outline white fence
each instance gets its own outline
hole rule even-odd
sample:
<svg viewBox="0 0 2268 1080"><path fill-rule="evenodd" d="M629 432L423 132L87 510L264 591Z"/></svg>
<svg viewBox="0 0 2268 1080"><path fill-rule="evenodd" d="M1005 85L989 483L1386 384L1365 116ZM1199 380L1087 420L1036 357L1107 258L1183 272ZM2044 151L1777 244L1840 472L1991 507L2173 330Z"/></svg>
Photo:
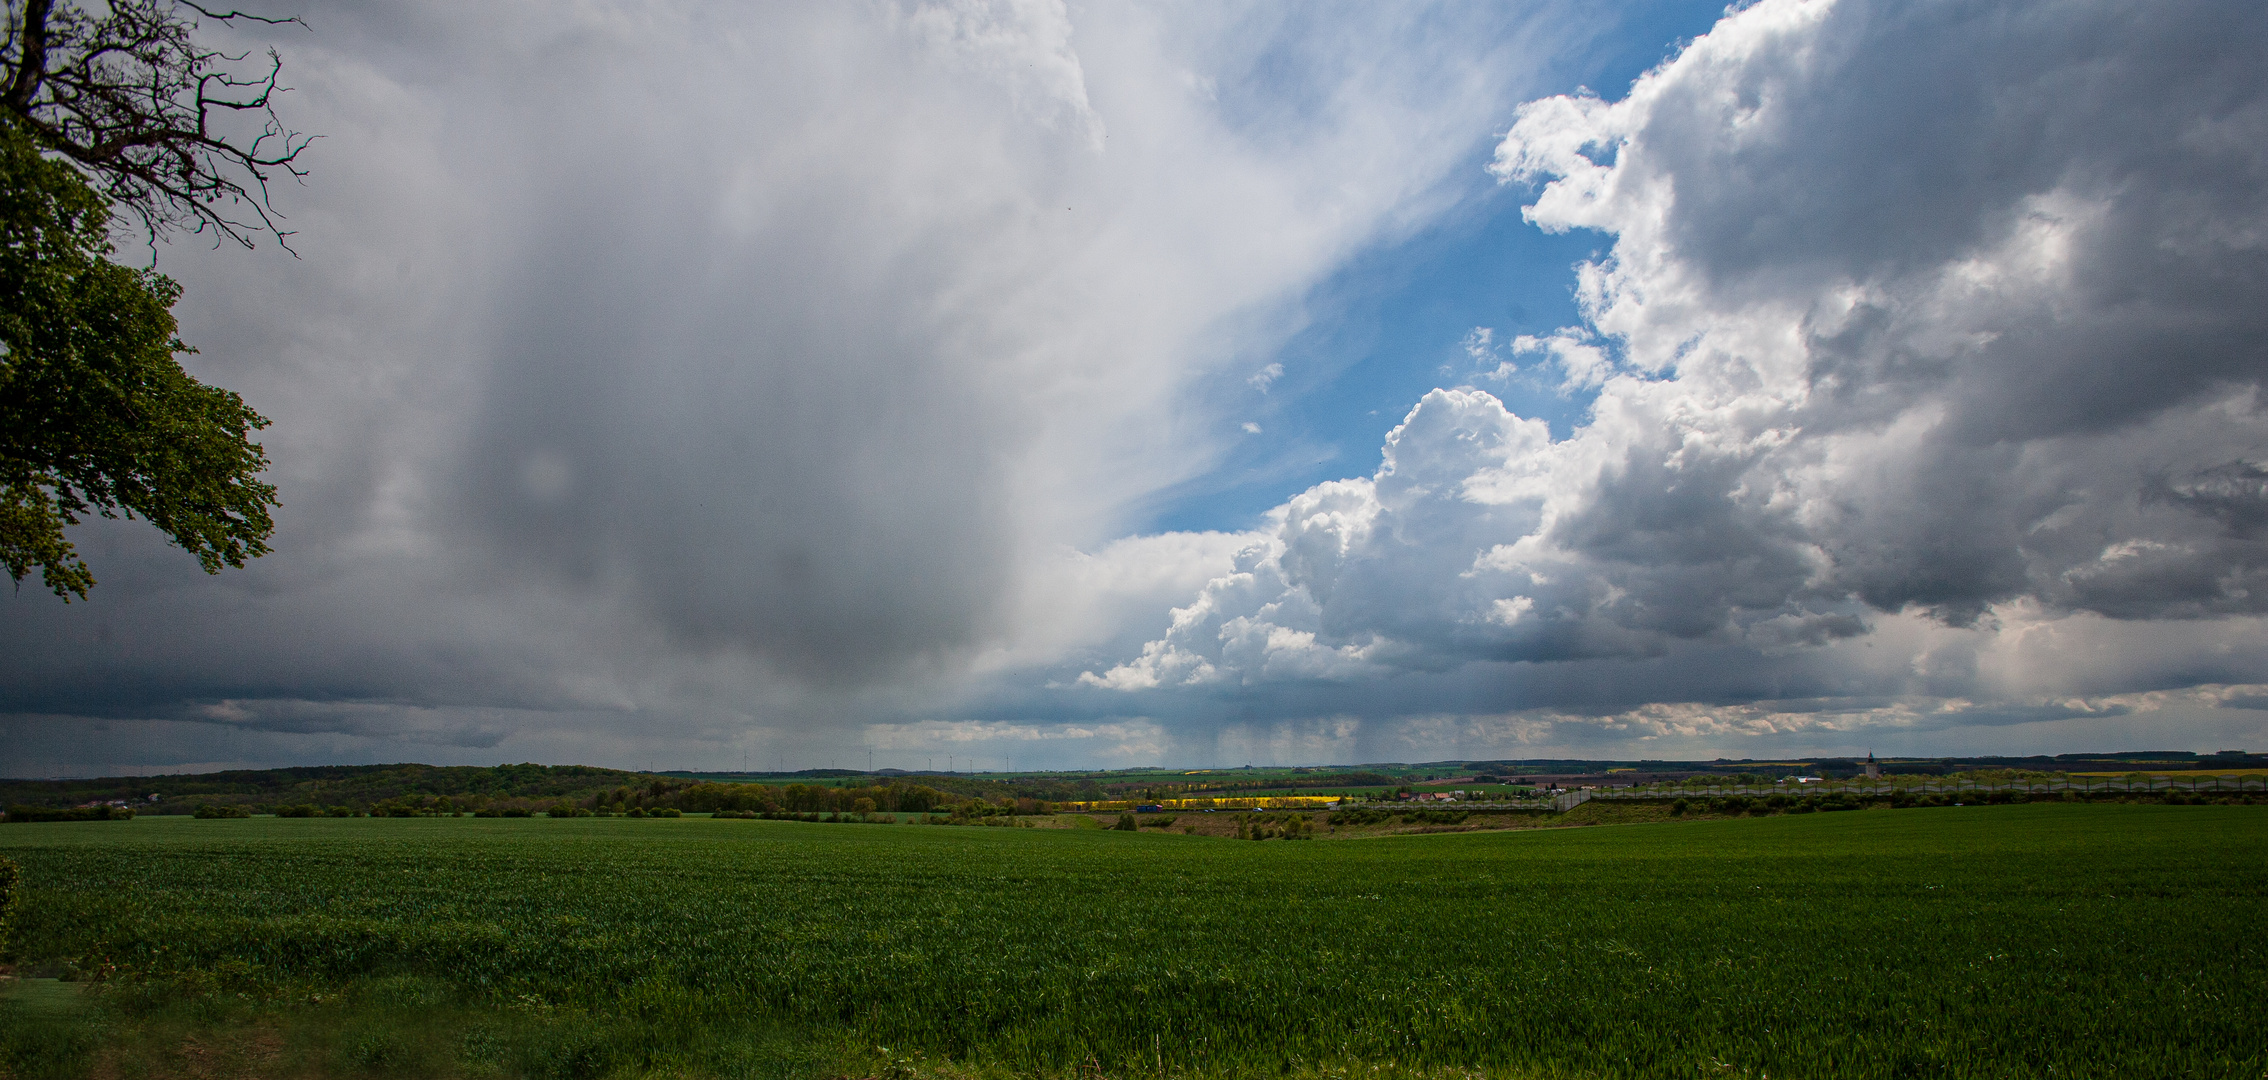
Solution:
<svg viewBox="0 0 2268 1080"><path fill-rule="evenodd" d="M1593 798L1599 797L1600 791L1586 788L1565 791L1552 798L1552 809L1557 812L1565 812Z"/></svg>

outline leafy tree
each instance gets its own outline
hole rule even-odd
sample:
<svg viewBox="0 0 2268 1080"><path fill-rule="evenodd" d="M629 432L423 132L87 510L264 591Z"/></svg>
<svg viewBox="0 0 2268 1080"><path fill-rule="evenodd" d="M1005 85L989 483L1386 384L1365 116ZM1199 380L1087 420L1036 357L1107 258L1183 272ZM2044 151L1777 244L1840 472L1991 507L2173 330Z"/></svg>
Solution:
<svg viewBox="0 0 2268 1080"><path fill-rule="evenodd" d="M180 288L164 275L111 263L106 201L69 167L42 155L22 130L0 121L0 385L0 560L18 583L35 567L58 597L85 597L95 578L63 532L86 514L143 516L212 572L266 553L275 488L257 479L268 459L248 434L268 423L235 393L202 384L183 371L174 354L186 352L170 310Z"/></svg>
<svg viewBox="0 0 2268 1080"><path fill-rule="evenodd" d="M151 242L175 228L251 245L257 232L285 240L266 193L271 174L302 175L296 161L308 138L280 127L272 108L281 62L270 49L265 67L241 76L238 57L196 45L192 15L223 23L257 17L208 10L186 0L116 0L84 9L66 0L10 0L0 56L0 561L18 584L35 568L58 597L83 599L96 580L63 531L87 515L144 517L213 573L267 553L275 488L257 479L268 459L248 435L268 423L236 394L197 382L174 359L186 351L171 311L181 289L155 270L129 268L110 261L113 208L137 220ZM257 131L231 121L249 117Z"/></svg>

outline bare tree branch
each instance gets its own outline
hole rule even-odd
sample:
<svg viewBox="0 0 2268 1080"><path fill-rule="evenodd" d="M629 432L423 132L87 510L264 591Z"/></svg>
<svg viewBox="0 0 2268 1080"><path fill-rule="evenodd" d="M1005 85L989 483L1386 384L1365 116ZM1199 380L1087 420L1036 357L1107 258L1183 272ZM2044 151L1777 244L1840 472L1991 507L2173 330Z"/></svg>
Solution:
<svg viewBox="0 0 2268 1080"><path fill-rule="evenodd" d="M274 18L233 10L223 13L216 13L191 0L177 0L180 6L188 8L207 18L224 22L240 19L272 25L296 24L306 27L305 22L298 17Z"/></svg>
<svg viewBox="0 0 2268 1080"><path fill-rule="evenodd" d="M0 107L48 150L71 162L95 187L138 221L152 243L177 228L252 247L263 232L289 252L288 232L271 201L270 183L279 176L304 177L299 158L314 137L284 127L272 104L282 92L280 55L270 47L264 62L200 46L192 40L200 19L223 24L245 21L271 25L305 22L211 9L190 0L113 0L97 15L68 0L8 0L7 37L0 45L0 64L10 74ZM228 118L246 114L258 124L256 132Z"/></svg>

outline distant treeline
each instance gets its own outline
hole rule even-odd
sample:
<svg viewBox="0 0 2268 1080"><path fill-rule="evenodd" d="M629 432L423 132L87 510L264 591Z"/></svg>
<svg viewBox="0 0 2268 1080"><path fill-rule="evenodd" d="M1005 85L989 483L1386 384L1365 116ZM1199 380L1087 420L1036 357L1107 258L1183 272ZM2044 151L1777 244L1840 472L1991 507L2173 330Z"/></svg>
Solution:
<svg viewBox="0 0 2268 1080"><path fill-rule="evenodd" d="M398 764L311 767L75 780L0 780L0 805L59 810L113 804L145 814L191 814L203 806L329 814L534 813L561 806L596 812L619 808L856 814L860 800L872 801L876 812L923 813L963 806L982 813L1038 813L1049 804L1117 799L1155 800L1244 791L1311 789L1326 791L1389 787L1414 781L1404 767L1388 765L1336 771L1322 768L1186 775L1051 774L1004 777L822 770L784 783L732 783L584 766L504 765L487 767ZM2050 772L2129 771L2145 763L2155 770L2203 770L2268 766L2268 755L2168 751L2016 757L1884 759L1880 769L1889 774L2020 776ZM1690 762L1514 761L1430 763L1416 768L1445 775L1490 774L1517 785L1520 773L1545 768L1572 771L1618 768L1706 777L1699 782L1764 783L1797 769L1835 779L1856 774L1859 763L1846 758L1806 762Z"/></svg>
<svg viewBox="0 0 2268 1080"><path fill-rule="evenodd" d="M972 797L938 790L925 784L902 781L864 787L834 787L798 784L776 787L767 785L703 783L669 790L651 801L641 801L642 793L614 792L592 802L593 810L619 807L664 805L688 812L725 811L851 813L892 812L928 813L967 801ZM1041 800L1027 799L1033 813L1043 812Z"/></svg>
<svg viewBox="0 0 2268 1080"><path fill-rule="evenodd" d="M4 814L0 814L0 821L13 822L32 822L130 820L136 815L134 809L106 806L62 808L42 807L18 804L8 806Z"/></svg>
<svg viewBox="0 0 2268 1080"><path fill-rule="evenodd" d="M910 778L894 778L888 782L861 787L795 783L779 784L652 781L643 786L622 786L578 800L566 800L541 808L554 816L587 814L725 813L732 814L804 814L949 813L956 817L1034 815L1052 812L1054 802L996 790L983 797L941 790Z"/></svg>
<svg viewBox="0 0 2268 1080"><path fill-rule="evenodd" d="M96 820L147 814L223 817L257 812L293 816L526 816L530 814L768 812L806 813L957 812L962 816L1036 814L1082 793L1080 786L1030 784L961 778L903 777L863 787L797 783L779 785L707 782L578 766L552 767L526 764L490 767L358 766L236 771L201 775L62 781L0 781L0 805L8 805L7 821ZM1040 799L1035 789L1059 796Z"/></svg>
<svg viewBox="0 0 2268 1080"><path fill-rule="evenodd" d="M1261 790L1370 788L1392 786L1403 782L1384 774L1372 771L1298 773L1288 776L1267 776L1250 779L1227 779L1217 776L1201 777L1185 783L1158 783L1154 781L1105 786L1114 795L1136 794L1152 798L1185 798L1203 794Z"/></svg>
<svg viewBox="0 0 2268 1080"><path fill-rule="evenodd" d="M403 803L426 805L445 799L452 807L469 810L486 805L530 807L563 799L584 800L619 787L657 783L652 775L592 767L510 764L491 767L442 767L417 764L329 766L78 780L0 780L0 804L60 808L118 802L148 814L189 814L202 805L347 807L359 811Z"/></svg>
<svg viewBox="0 0 2268 1080"><path fill-rule="evenodd" d="M996 794L990 799L980 799L905 781L862 787L840 787L800 783L777 786L748 783L716 783L652 777L641 784L621 785L573 797L552 799L498 798L482 795L442 795L404 794L363 806L303 804L258 805L254 808L288 817L369 815L407 817L445 815L487 817L626 815L642 817L721 812L736 816L760 814L851 814L948 812L959 817L1048 813L1051 802ZM209 804L197 807L198 816L218 816L219 807Z"/></svg>

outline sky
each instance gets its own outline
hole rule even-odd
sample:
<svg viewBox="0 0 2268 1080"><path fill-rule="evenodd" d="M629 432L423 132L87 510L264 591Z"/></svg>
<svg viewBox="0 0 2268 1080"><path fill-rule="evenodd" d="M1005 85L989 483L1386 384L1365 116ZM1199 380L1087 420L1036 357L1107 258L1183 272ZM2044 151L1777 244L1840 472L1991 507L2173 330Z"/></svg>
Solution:
<svg viewBox="0 0 2268 1080"><path fill-rule="evenodd" d="M1188 767L1541 757L1692 758L2268 747L2268 7L2232 2L1766 0L1735 8L1689 3L1222 4L961 0L749 5L642 2L448 4L274 4L306 25L207 31L214 42L281 50L289 124L317 135L305 183L276 191L297 253L164 243L191 372L258 407L280 501L273 555L211 577L141 521L91 521L72 532L100 584L68 605L28 580L0 603L0 774L115 775L314 763L534 761L667 769Z"/></svg>

